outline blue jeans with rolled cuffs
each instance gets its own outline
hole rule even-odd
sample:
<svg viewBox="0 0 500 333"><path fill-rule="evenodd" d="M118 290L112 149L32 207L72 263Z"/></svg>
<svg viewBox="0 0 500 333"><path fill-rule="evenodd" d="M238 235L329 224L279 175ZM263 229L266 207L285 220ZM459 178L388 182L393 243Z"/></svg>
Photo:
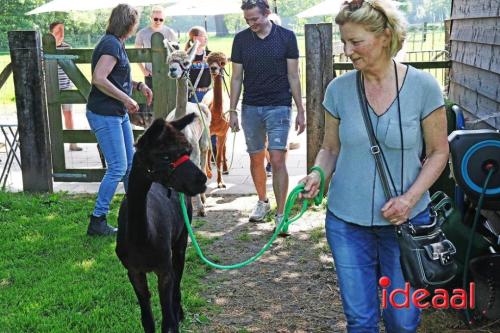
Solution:
<svg viewBox="0 0 500 333"><path fill-rule="evenodd" d="M134 141L133 134L128 114L121 116L105 116L94 113L87 109L86 115L91 129L95 136L105 158L107 166L106 171L99 188L93 215L97 217L107 215L111 201L116 191L117 186L120 181L124 182L125 192L128 188L128 176L131 168L134 151Z"/></svg>
<svg viewBox="0 0 500 333"><path fill-rule="evenodd" d="M380 314L379 286L378 281L381 276L390 277L391 283L387 290L388 294L396 288L404 288L405 283L399 260L400 253L394 226L362 226L346 222L335 216L331 211L327 210L326 221L326 235L333 255L344 311L347 321L347 329L349 333L378 333ZM420 321L420 310L410 302L410 307L398 309L388 304L386 309L382 310L382 315L385 327L387 333L412 333L416 331ZM416 225L428 224L430 222L429 211L425 210L413 218L411 222ZM403 304L403 295L398 294L395 299L398 304Z"/></svg>
<svg viewBox="0 0 500 333"><path fill-rule="evenodd" d="M287 106L253 106L242 104L241 123L244 133L247 146L247 152L250 154L257 153L265 149L266 135L268 139L267 150L287 150L287 145L288 135L291 124L291 107Z"/></svg>

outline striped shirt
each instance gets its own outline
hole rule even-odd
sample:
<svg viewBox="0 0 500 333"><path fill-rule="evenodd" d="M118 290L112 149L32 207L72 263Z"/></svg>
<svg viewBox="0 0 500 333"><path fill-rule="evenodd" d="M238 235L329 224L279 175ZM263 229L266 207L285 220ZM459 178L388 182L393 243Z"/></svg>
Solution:
<svg viewBox="0 0 500 333"><path fill-rule="evenodd" d="M58 66L58 73L59 89L62 90L68 90L72 88L73 84L67 75L59 65ZM58 46L55 48L60 49L70 49L71 47L70 45L64 42L63 42Z"/></svg>

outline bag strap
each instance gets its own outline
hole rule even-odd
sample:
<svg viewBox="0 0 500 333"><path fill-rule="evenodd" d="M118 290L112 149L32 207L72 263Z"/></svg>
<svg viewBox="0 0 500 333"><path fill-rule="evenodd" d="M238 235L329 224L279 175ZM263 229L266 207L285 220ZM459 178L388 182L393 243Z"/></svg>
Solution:
<svg viewBox="0 0 500 333"><path fill-rule="evenodd" d="M361 108L364 122L370 142L370 149L371 153L374 157L377 170L378 174L379 174L386 199L389 200L392 196L386 172L383 164L382 157L383 159L381 149L376 139L368 110L366 104L367 104L363 86L362 81L361 73L359 70L356 77L358 97L360 106Z"/></svg>
<svg viewBox="0 0 500 333"><path fill-rule="evenodd" d="M200 80L204 71L205 67L205 57L206 51L204 51L203 54L203 58L201 63L202 65L197 77L197 78L193 86L194 93L196 93L196 89L198 86Z"/></svg>

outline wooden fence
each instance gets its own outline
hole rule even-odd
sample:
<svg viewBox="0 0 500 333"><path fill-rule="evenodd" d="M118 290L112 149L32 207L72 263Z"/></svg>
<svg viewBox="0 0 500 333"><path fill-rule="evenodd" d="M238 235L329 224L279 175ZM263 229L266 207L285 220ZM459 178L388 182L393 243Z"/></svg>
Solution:
<svg viewBox="0 0 500 333"><path fill-rule="evenodd" d="M61 111L61 104L86 104L92 86L80 70L77 65L91 63L93 49L68 49L60 50L56 49L55 40L51 33L43 36L43 45L45 64L45 81L46 85L53 168L53 181L69 181L92 182L101 181L105 169L66 169L64 143L92 143L96 142L95 136L88 130L63 130ZM168 67L166 63L166 50L163 44L163 36L159 33L155 33L152 37L152 49L126 49L130 63L145 62L151 62L153 67L154 116L164 118L175 106L175 81L168 78ZM76 90L59 90L58 81L57 64L61 67L75 85ZM132 96L138 103L145 103L145 97L135 90ZM142 131L134 130L136 138Z"/></svg>

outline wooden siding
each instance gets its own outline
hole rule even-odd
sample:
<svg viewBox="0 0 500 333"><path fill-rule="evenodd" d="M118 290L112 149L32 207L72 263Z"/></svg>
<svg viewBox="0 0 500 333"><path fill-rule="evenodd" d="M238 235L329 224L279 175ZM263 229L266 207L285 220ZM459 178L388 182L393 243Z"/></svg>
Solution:
<svg viewBox="0 0 500 333"><path fill-rule="evenodd" d="M451 45L450 50L452 65L450 76L450 85L449 96L450 100L458 104L466 111L469 127L477 127L477 120L482 119L484 123L500 130L500 0L454 0L451 19L452 23L450 38Z"/></svg>

